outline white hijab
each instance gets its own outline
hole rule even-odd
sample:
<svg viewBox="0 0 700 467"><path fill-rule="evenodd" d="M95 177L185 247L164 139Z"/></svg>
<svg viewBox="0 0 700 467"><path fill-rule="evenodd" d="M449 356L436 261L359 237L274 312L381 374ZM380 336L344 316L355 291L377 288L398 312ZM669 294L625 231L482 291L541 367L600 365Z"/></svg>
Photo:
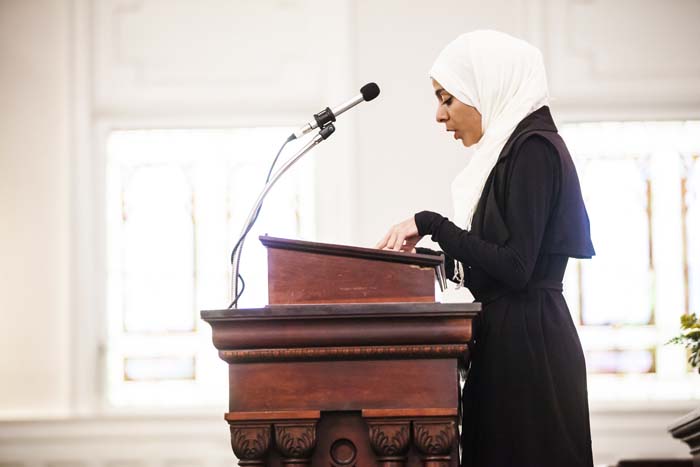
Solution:
<svg viewBox="0 0 700 467"><path fill-rule="evenodd" d="M454 223L469 230L474 211L489 174L496 163L501 150L520 121L535 110L548 103L548 89L542 55L538 49L524 41L498 31L480 30L461 35L443 49L430 70L430 77L437 81L446 91L463 103L476 108L481 113L483 136L474 147L474 152L468 164L453 181L452 190L454 209Z"/></svg>

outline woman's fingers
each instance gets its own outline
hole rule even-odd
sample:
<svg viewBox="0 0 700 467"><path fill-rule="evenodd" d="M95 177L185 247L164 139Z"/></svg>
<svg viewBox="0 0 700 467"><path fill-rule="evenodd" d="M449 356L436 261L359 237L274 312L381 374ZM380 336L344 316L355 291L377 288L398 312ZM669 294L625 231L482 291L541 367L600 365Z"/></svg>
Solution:
<svg viewBox="0 0 700 467"><path fill-rule="evenodd" d="M376 249L382 249L387 245L391 230L390 232L387 232L387 233L375 246Z"/></svg>
<svg viewBox="0 0 700 467"><path fill-rule="evenodd" d="M422 237L415 235L417 236L407 237L405 240L405 242L401 249L403 251L415 252L415 246Z"/></svg>
<svg viewBox="0 0 700 467"><path fill-rule="evenodd" d="M387 234L383 237L381 241L376 244L375 248L382 249L388 249L396 251L406 250L410 251L413 247L420 237L417 237L418 233L414 218L412 217L392 227ZM416 239L410 244L410 248L405 248L404 245L407 239L411 239L416 236Z"/></svg>
<svg viewBox="0 0 700 467"><path fill-rule="evenodd" d="M403 249L406 238L406 234L405 232L401 232L401 233L398 237L395 243L394 248L395 251L399 251Z"/></svg>
<svg viewBox="0 0 700 467"><path fill-rule="evenodd" d="M396 240L397 234L396 229L397 228L393 227L390 232L390 235L386 245L386 248L391 249L393 249L393 246Z"/></svg>

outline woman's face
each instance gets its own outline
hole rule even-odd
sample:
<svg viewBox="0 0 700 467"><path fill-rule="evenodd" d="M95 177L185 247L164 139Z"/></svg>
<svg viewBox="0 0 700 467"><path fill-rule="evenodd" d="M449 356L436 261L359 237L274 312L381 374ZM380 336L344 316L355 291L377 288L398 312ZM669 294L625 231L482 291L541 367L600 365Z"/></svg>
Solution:
<svg viewBox="0 0 700 467"><path fill-rule="evenodd" d="M481 115L476 108L465 104L461 102L450 94L436 81L432 80L433 87L438 101L438 106L436 116L437 123L444 123L447 131L452 132L455 139L460 139L465 147L469 147L478 142L481 138L483 134L481 124Z"/></svg>

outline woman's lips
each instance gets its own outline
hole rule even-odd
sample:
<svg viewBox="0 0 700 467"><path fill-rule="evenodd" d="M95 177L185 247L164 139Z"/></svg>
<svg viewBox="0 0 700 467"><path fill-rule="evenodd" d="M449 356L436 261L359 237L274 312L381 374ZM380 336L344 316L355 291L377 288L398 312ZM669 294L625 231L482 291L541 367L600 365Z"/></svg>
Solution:
<svg viewBox="0 0 700 467"><path fill-rule="evenodd" d="M453 134L454 139L459 139L458 136L457 132L455 131Z"/></svg>

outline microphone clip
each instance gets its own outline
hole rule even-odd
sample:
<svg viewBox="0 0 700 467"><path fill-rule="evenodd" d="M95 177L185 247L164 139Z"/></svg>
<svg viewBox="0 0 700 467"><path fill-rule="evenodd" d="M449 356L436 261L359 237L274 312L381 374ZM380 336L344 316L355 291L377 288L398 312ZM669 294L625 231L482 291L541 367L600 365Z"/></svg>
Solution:
<svg viewBox="0 0 700 467"><path fill-rule="evenodd" d="M332 110L327 106L325 109L316 114L314 114L314 118L317 124L318 128L322 129L328 124L336 121L336 117Z"/></svg>
<svg viewBox="0 0 700 467"><path fill-rule="evenodd" d="M319 134L323 140L325 140L331 135L335 132L335 126L331 123L327 123L326 125L321 127Z"/></svg>

